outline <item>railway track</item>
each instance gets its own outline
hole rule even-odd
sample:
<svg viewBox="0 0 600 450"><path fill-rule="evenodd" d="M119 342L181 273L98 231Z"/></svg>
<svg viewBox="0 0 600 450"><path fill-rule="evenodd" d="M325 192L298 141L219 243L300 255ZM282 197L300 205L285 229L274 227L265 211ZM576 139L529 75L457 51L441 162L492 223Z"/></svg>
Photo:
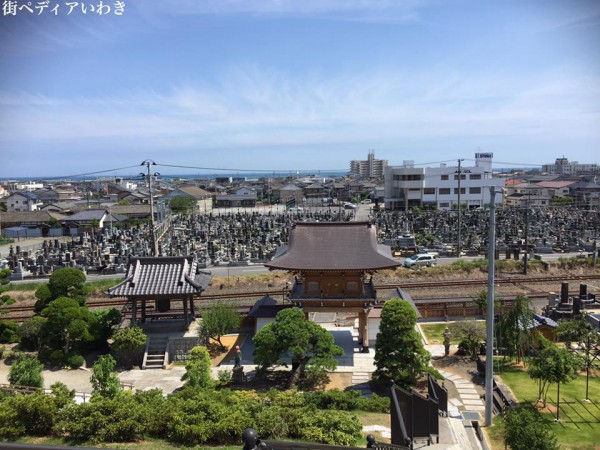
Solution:
<svg viewBox="0 0 600 450"><path fill-rule="evenodd" d="M419 288L420 289L435 288L455 286L478 286L487 284L487 279L469 279L465 280L424 281L410 282L404 282L392 284L382 284L374 287L378 290L391 290L400 287L406 290ZM497 278L494 284L514 284L557 283L568 281L579 281L600 280L600 274L596 275L576 275L533 277L513 277ZM208 294L200 296L200 309L210 306L214 301L225 300L258 299L268 295L272 297L286 296L286 290L278 289L279 290L258 291L239 293ZM33 315L33 306L12 306L0 308L0 312L9 311L10 317L0 316L3 320L12 320L20 322L29 318ZM91 308L123 307L129 304L127 298L116 298L114 299L97 300L91 299L86 304ZM529 294L537 297L547 295L541 292ZM446 297L447 301L460 300L455 297Z"/></svg>

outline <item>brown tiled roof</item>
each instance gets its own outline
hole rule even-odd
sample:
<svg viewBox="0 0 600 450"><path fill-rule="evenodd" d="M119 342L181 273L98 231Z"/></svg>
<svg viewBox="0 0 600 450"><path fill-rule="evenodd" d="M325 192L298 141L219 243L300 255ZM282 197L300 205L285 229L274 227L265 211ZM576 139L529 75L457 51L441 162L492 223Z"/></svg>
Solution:
<svg viewBox="0 0 600 450"><path fill-rule="evenodd" d="M272 261L264 265L271 269L296 270L376 270L400 266L402 264L393 259L389 246L378 245L376 237L376 227L368 222L346 222L306 223L298 222L292 228L290 232L289 244L280 248Z"/></svg>
<svg viewBox="0 0 600 450"><path fill-rule="evenodd" d="M114 214L126 215L141 214L145 214L150 215L150 204L132 205L119 205L117 204L110 207L110 212Z"/></svg>
<svg viewBox="0 0 600 450"><path fill-rule="evenodd" d="M197 270L197 264L192 257L140 257L131 259L125 280L107 291L111 297L127 297L136 296L143 297L166 296L185 296L199 293L206 289L212 277L210 273Z"/></svg>
<svg viewBox="0 0 600 450"><path fill-rule="evenodd" d="M193 197L197 200L202 200L210 197L212 195L205 190L193 185L181 185L178 189L183 192Z"/></svg>

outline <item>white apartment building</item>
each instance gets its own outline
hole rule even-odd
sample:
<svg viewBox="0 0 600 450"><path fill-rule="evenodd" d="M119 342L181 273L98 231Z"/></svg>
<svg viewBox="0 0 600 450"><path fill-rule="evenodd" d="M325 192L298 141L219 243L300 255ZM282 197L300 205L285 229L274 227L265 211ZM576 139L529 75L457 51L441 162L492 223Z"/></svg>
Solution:
<svg viewBox="0 0 600 450"><path fill-rule="evenodd" d="M373 150L369 151L368 160L354 160L350 162L350 175L355 176L373 178L380 178L384 176L385 168L387 167L388 161L384 160L375 159L375 155Z"/></svg>
<svg viewBox="0 0 600 450"><path fill-rule="evenodd" d="M475 166L458 165L449 166L444 164L434 168L430 167L416 168L413 161L404 161L403 166L388 166L385 171L385 209L390 210L404 210L417 206L429 206L444 210L450 210L458 207L460 189L460 204L470 209L481 208L490 203L490 186L496 186L495 204L501 204L502 200L504 180L492 177L492 153L475 153Z"/></svg>

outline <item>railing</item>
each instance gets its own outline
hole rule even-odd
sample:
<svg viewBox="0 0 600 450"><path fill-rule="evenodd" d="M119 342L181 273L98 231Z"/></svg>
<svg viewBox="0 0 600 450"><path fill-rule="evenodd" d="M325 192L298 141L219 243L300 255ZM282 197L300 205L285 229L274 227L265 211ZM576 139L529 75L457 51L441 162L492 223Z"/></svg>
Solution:
<svg viewBox="0 0 600 450"><path fill-rule="evenodd" d="M440 386L437 380L432 376L428 374L428 390L429 396L438 402L438 408L440 412L443 416L447 416L448 412L448 394L447 390L443 384Z"/></svg>

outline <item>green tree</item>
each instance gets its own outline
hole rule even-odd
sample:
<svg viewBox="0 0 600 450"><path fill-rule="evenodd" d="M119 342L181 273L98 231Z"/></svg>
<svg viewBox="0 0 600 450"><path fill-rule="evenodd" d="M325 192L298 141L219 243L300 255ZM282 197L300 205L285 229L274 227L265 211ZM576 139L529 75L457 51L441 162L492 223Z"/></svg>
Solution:
<svg viewBox="0 0 600 450"><path fill-rule="evenodd" d="M190 197L182 196L176 196L171 199L169 206L174 213L187 213L195 207L196 203L195 199Z"/></svg>
<svg viewBox="0 0 600 450"><path fill-rule="evenodd" d="M221 340L222 336L229 333L239 327L241 322L240 316L236 309L232 306L219 302L210 307L202 316L202 321L199 332L200 336L208 341L209 338L215 340L219 345L221 349L225 348Z"/></svg>
<svg viewBox="0 0 600 450"><path fill-rule="evenodd" d="M519 361L529 354L533 345L533 336L530 330L534 324L530 303L528 298L520 295L515 298L512 308L508 312L504 314L500 322L500 331L498 335L502 337L502 341L501 346L506 348L509 355L515 357Z"/></svg>
<svg viewBox="0 0 600 450"><path fill-rule="evenodd" d="M102 347L106 345L109 338L114 334L116 329L122 321L122 315L116 308L106 308L100 310L90 311L90 324L89 329L93 343L97 347Z"/></svg>
<svg viewBox="0 0 600 450"><path fill-rule="evenodd" d="M587 346L587 342L589 337L592 347L598 340L598 334L587 320L584 313L581 317L560 321L556 330L556 334L557 338L565 342L568 349L572 348L572 343L577 343L578 347Z"/></svg>
<svg viewBox="0 0 600 450"><path fill-rule="evenodd" d="M136 363L140 362L143 357L145 346L147 342L147 337L143 329L136 327L128 327L126 328L122 328L116 331L112 338L111 350L118 364L125 368L132 368Z"/></svg>
<svg viewBox="0 0 600 450"><path fill-rule="evenodd" d="M186 373L182 376L182 381L187 381L186 387L187 386L194 388L208 388L214 385L211 375L211 369L212 365L210 356L206 347L201 346L197 346L191 349L189 360L186 363Z"/></svg>
<svg viewBox="0 0 600 450"><path fill-rule="evenodd" d="M288 386L294 386L301 376L307 372L314 376L321 376L328 371L336 370L337 364L335 357L343 355L343 349L335 344L332 334L314 322L306 321L303 312L295 307L280 311L276 316L276 320L262 328L254 337L255 350L253 359L262 371L274 365L284 365L283 356L290 354L292 362L292 371L289 379Z"/></svg>
<svg viewBox="0 0 600 450"><path fill-rule="evenodd" d="M453 336L455 336L459 341L459 347L465 350L473 360L477 359L477 355L481 344L486 338L486 328L484 324L475 320L466 320L452 323L449 328Z"/></svg>
<svg viewBox="0 0 600 450"><path fill-rule="evenodd" d="M100 227L100 223L98 219L93 219L91 220L90 221L90 226L92 229L92 239L95 240L96 232L96 230Z"/></svg>
<svg viewBox="0 0 600 450"><path fill-rule="evenodd" d="M84 286L86 278L85 274L78 269L66 267L54 271L50 277L47 285L41 285L36 291L35 295L38 300L34 307L35 312L39 313L52 301L61 297L67 297L77 299L81 306L85 304Z"/></svg>
<svg viewBox="0 0 600 450"><path fill-rule="evenodd" d="M9 383L14 385L38 387L39 388L43 387L43 365L37 358L27 355L20 355L15 362L11 365L8 378Z"/></svg>
<svg viewBox="0 0 600 450"><path fill-rule="evenodd" d="M417 317L415 311L407 301L394 297L386 302L381 314L380 330L377 335L375 355L375 364L377 368L373 375L375 379L394 381L398 384L405 387L412 386L423 372L427 370L430 354L425 350L420 336L415 329Z"/></svg>
<svg viewBox="0 0 600 450"><path fill-rule="evenodd" d="M477 304L477 306L485 312L487 309L488 292L485 288L470 298ZM498 296L494 294L494 308L497 310L500 305L500 300Z"/></svg>
<svg viewBox="0 0 600 450"><path fill-rule="evenodd" d="M113 399L122 393L122 389L121 391L120 381L116 372L115 373L116 362L111 355L101 355L94 364L92 370L92 376L89 378L93 389L92 398L99 397Z"/></svg>
<svg viewBox="0 0 600 450"><path fill-rule="evenodd" d="M539 397L545 407L548 390L551 384L560 383L564 384L574 380L577 376L577 371L581 368L582 362L579 358L565 349L559 347L542 336L540 336L540 345L541 349L538 355L534 357L529 361L528 372L531 378L539 381Z"/></svg>
<svg viewBox="0 0 600 450"><path fill-rule="evenodd" d="M42 328L40 338L42 345L52 349L62 349L65 355L80 347L80 345L92 339L92 336L89 331L89 324L91 320L91 315L89 309L85 306L81 306L77 300L70 298L62 297L52 301L41 313L47 319Z"/></svg>
<svg viewBox="0 0 600 450"><path fill-rule="evenodd" d="M525 405L509 409L504 416L504 422L505 428L504 437L505 445L512 450L558 450L557 439L548 420L544 418L536 408L531 405Z"/></svg>
<svg viewBox="0 0 600 450"><path fill-rule="evenodd" d="M41 347L40 335L47 320L45 317L35 316L23 322L19 329L20 341L20 345L24 350L33 351L39 351Z"/></svg>

